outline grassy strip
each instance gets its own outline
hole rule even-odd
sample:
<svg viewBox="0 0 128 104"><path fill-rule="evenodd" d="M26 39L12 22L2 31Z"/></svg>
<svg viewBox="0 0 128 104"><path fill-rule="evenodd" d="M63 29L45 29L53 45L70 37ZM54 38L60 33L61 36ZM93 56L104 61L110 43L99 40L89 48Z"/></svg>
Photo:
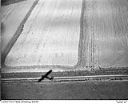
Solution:
<svg viewBox="0 0 128 104"><path fill-rule="evenodd" d="M58 72L53 72L49 75L52 76L57 77L61 77L66 76L64 77L68 76L66 77L71 76L85 76L100 75L127 75L128 73L128 72L127 68L123 68L121 69L122 68L118 69L114 70L116 69L104 69L100 70L88 71L81 71L83 70L79 71L81 70L77 71L79 70L72 71ZM47 72L22 72L18 73L2 73L1 76L3 78L30 78L39 77L45 74Z"/></svg>

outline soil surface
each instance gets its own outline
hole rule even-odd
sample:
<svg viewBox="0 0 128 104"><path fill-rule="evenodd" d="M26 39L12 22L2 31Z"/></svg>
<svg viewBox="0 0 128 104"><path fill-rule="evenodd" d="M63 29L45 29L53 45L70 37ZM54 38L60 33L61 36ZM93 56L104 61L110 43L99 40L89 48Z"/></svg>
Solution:
<svg viewBox="0 0 128 104"><path fill-rule="evenodd" d="M42 66L49 65L72 66L76 65L89 68L97 68L101 67L105 68L114 67L128 67L128 26L128 1L126 0L80 0L82 1L74 0L65 0L67 1L59 0L52 0L43 1L45 0L40 0L32 12L30 16L24 25L23 30L20 35L16 42L8 54L5 60L5 65L14 67L18 66L31 66L38 65Z"/></svg>

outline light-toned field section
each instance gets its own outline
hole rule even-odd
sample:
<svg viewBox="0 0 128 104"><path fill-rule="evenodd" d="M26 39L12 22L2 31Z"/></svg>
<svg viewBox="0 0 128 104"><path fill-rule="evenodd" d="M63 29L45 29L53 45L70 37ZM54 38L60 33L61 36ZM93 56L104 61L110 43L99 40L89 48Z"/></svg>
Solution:
<svg viewBox="0 0 128 104"><path fill-rule="evenodd" d="M128 67L128 1L126 0L85 0L84 22L83 29L83 35L85 43L83 49L84 50L82 54L82 63L83 61L82 65L85 66L100 67Z"/></svg>
<svg viewBox="0 0 128 104"><path fill-rule="evenodd" d="M2 52L3 54L6 49L9 43L15 34L17 30L18 27L25 17L27 13L33 4L35 0L26 0L24 1L23 1L16 3L4 6L1 7L1 19L2 17L1 22L2 22L1 27L2 43Z"/></svg>
<svg viewBox="0 0 128 104"><path fill-rule="evenodd" d="M10 66L24 66L43 65L56 65L69 66L73 66L77 64L78 60L78 48L79 44L80 28L80 20L81 14L82 0L40 0L36 6L33 10L30 16L24 25L24 27L22 32L14 45L7 56L5 61L5 65Z"/></svg>

